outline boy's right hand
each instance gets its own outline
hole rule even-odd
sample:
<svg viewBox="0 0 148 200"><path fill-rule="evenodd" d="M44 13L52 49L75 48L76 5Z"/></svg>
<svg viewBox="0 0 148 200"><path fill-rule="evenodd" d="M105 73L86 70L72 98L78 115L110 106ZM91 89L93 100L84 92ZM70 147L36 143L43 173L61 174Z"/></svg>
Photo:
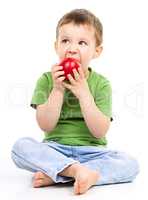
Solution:
<svg viewBox="0 0 148 200"><path fill-rule="evenodd" d="M53 81L53 88L62 92L63 94L65 90L65 88L62 84L62 83L64 80L65 79L64 72L62 69L63 69L63 67L58 65L59 64L54 64L56 65L53 65L51 69L51 73Z"/></svg>

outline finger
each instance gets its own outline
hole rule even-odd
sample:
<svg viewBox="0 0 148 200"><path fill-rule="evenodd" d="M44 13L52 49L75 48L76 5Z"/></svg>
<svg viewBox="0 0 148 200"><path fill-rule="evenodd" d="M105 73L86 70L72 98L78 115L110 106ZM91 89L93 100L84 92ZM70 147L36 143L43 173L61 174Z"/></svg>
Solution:
<svg viewBox="0 0 148 200"><path fill-rule="evenodd" d="M64 82L62 82L62 85L66 88L70 90L71 90L72 86L71 85Z"/></svg>
<svg viewBox="0 0 148 200"><path fill-rule="evenodd" d="M59 77L60 76L64 75L64 71L56 71L53 75L55 79Z"/></svg>
<svg viewBox="0 0 148 200"><path fill-rule="evenodd" d="M75 81L71 74L69 74L67 75L68 79L72 85L75 85L76 81L76 79Z"/></svg>
<svg viewBox="0 0 148 200"><path fill-rule="evenodd" d="M79 80L80 79L80 75L76 69L73 69L73 72L75 80Z"/></svg>
<svg viewBox="0 0 148 200"><path fill-rule="evenodd" d="M65 80L65 76L64 76L57 78L57 82L61 83Z"/></svg>
<svg viewBox="0 0 148 200"><path fill-rule="evenodd" d="M81 68L81 64L80 61L77 60L77 62Z"/></svg>
<svg viewBox="0 0 148 200"><path fill-rule="evenodd" d="M52 70L53 73L58 71L63 70L63 66L55 65L54 65L51 70Z"/></svg>
<svg viewBox="0 0 148 200"><path fill-rule="evenodd" d="M81 67L79 67L78 70L79 73L81 78L84 78L85 76L83 71Z"/></svg>

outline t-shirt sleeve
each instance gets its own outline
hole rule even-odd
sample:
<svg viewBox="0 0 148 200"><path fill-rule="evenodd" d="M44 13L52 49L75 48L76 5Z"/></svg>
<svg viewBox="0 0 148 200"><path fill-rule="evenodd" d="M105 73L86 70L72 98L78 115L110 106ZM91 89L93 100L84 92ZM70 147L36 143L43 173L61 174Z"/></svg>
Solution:
<svg viewBox="0 0 148 200"><path fill-rule="evenodd" d="M111 121L113 120L112 115L112 90L110 82L106 79L104 79L98 83L96 91L96 95L95 102L100 111L104 114L109 117Z"/></svg>
<svg viewBox="0 0 148 200"><path fill-rule="evenodd" d="M37 81L33 94L30 106L34 108L38 107L37 106L37 105L44 104L48 99L49 94L51 90L52 85L51 82L50 73L48 77L47 73L44 73Z"/></svg>

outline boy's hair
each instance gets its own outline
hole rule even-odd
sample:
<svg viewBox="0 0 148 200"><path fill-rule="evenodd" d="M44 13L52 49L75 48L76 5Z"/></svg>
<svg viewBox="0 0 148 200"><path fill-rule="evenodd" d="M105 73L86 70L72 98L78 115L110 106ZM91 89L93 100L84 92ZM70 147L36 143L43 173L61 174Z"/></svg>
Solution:
<svg viewBox="0 0 148 200"><path fill-rule="evenodd" d="M102 45L101 44L103 40L103 27L99 19L93 14L89 11L85 9L75 9L65 14L59 21L56 28L56 38L58 38L59 28L64 25L72 22L73 23L77 25L87 25L92 26L95 30L96 46Z"/></svg>

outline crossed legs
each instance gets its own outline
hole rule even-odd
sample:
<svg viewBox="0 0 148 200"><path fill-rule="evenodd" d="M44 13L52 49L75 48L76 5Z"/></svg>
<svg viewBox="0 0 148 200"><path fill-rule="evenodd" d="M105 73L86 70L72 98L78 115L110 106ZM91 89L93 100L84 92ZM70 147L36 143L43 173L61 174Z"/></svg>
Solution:
<svg viewBox="0 0 148 200"><path fill-rule="evenodd" d="M77 163L71 165L62 171L59 175L64 176L72 177L75 179L74 186L74 193L77 194L82 194L86 192L91 186L95 185L95 184L98 180L99 179L99 175L97 171L95 171L91 170L86 167L81 165L82 164ZM41 172L36 172L34 175L33 183L33 187L40 187L47 186L55 184L53 180L49 177L43 173Z"/></svg>

